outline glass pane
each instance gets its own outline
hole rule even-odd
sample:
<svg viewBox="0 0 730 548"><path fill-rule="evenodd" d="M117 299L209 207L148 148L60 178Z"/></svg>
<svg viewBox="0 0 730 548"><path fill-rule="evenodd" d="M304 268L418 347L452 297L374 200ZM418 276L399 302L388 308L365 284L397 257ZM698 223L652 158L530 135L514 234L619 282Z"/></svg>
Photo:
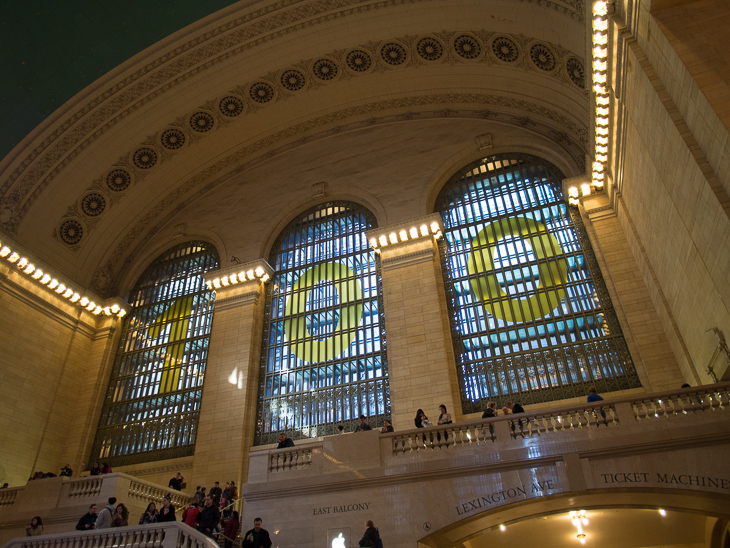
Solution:
<svg viewBox="0 0 730 548"><path fill-rule="evenodd" d="M340 423L349 431L354 427L360 414L368 416L374 427L390 416L379 256L370 249L365 232L375 224L370 212L353 203L333 202L310 209L286 228L273 248L270 260L276 271L273 283L268 285L262 356L256 439L257 444L275 443L282 431L295 439L334 434Z"/></svg>
<svg viewBox="0 0 730 548"><path fill-rule="evenodd" d="M123 331L90 461L104 461L112 466L170 458L193 454L211 326L214 293L207 290L202 275L207 271L217 269L219 264L217 253L209 243L191 242L173 248L153 262L141 277L128 299L133 307Z"/></svg>
<svg viewBox="0 0 730 548"><path fill-rule="evenodd" d="M562 194L560 173L546 162L528 155L504 155L486 158L462 170L443 189L436 204L443 217L445 237L440 246L464 412L480 412L488 400L517 400L523 405L586 395L589 385L607 392L640 386L639 381L578 212L569 209Z"/></svg>

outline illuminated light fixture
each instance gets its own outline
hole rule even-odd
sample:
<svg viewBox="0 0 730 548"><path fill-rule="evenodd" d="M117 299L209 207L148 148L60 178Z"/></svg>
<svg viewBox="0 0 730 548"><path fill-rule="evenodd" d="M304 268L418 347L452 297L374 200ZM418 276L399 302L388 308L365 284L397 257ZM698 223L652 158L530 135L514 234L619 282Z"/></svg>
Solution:
<svg viewBox="0 0 730 548"><path fill-rule="evenodd" d="M609 114L609 109L606 107L600 107L600 106L596 108L596 112L597 116L601 116L601 117L610 115Z"/></svg>
<svg viewBox="0 0 730 548"><path fill-rule="evenodd" d="M607 89L605 85L603 84L597 83L593 85L593 89L596 94L599 95L606 95L607 93Z"/></svg>
<svg viewBox="0 0 730 548"><path fill-rule="evenodd" d="M265 273L264 269L260 266L258 266L255 270L255 272L256 276L260 278Z"/></svg>
<svg viewBox="0 0 730 548"><path fill-rule="evenodd" d="M591 188L589 184L587 183L583 183L581 186L581 192L582 196L586 196L590 194L591 190Z"/></svg>
<svg viewBox="0 0 730 548"><path fill-rule="evenodd" d="M596 100L596 104L600 106L608 107L610 104L610 98L606 95L597 95Z"/></svg>
<svg viewBox="0 0 730 548"><path fill-rule="evenodd" d="M112 315L111 307L107 306L102 309L105 315L108 316Z"/></svg>
<svg viewBox="0 0 730 548"><path fill-rule="evenodd" d="M573 186L569 188L569 196L575 198L577 198L579 195L579 189L575 186Z"/></svg>
<svg viewBox="0 0 730 548"><path fill-rule="evenodd" d="M593 48L593 54L595 58L600 59L606 59L608 53L607 48L601 45L599 45Z"/></svg>
<svg viewBox="0 0 730 548"><path fill-rule="evenodd" d="M602 116L597 116L596 119L596 125L599 126L603 126L607 127L609 123L608 117Z"/></svg>
<svg viewBox="0 0 730 548"><path fill-rule="evenodd" d="M410 237L413 239L417 239L419 236L418 229L415 227L411 227L409 231Z"/></svg>
<svg viewBox="0 0 730 548"><path fill-rule="evenodd" d="M219 280L221 280L221 284L226 287L230 285L230 283L228 277L229 276L224 276Z"/></svg>
<svg viewBox="0 0 730 548"><path fill-rule="evenodd" d="M238 372L238 368L234 366L234 370L231 373L228 378L228 382L231 384L236 385L237 383Z"/></svg>
<svg viewBox="0 0 730 548"><path fill-rule="evenodd" d="M585 544L586 542L586 534L584 533L579 533L577 536L581 544Z"/></svg>
<svg viewBox="0 0 730 548"><path fill-rule="evenodd" d="M14 263L20 259L20 255L16 252L13 252L7 259L9 262Z"/></svg>
<svg viewBox="0 0 730 548"><path fill-rule="evenodd" d="M593 6L593 11L594 15L606 16L608 12L608 5L607 1L603 0L597 0Z"/></svg>
<svg viewBox="0 0 730 548"><path fill-rule="evenodd" d="M57 293L61 294L71 290L66 289L68 288L63 284L61 282L55 290ZM72 290L71 293L67 296L64 295L65 299L66 298L72 294L74 294Z"/></svg>
<svg viewBox="0 0 730 548"><path fill-rule="evenodd" d="M229 275L229 279L231 284L235 284L238 283L238 279L236 274L234 273Z"/></svg>
<svg viewBox="0 0 730 548"><path fill-rule="evenodd" d="M607 76L605 72L598 71L594 71L596 72L593 72L593 81L597 83L606 83L607 79Z"/></svg>
<svg viewBox="0 0 730 548"><path fill-rule="evenodd" d="M424 224L420 226L420 230L421 236L427 236L428 234L428 226L425 224Z"/></svg>
<svg viewBox="0 0 730 548"><path fill-rule="evenodd" d="M608 62L604 61L595 60L593 63L593 70L596 71L606 71L607 69L607 63Z"/></svg>
<svg viewBox="0 0 730 548"><path fill-rule="evenodd" d="M600 162L595 161L592 163L592 167L594 172L598 171L603 172L603 164Z"/></svg>
<svg viewBox="0 0 730 548"><path fill-rule="evenodd" d="M79 304L82 306L86 306L89 302L88 298L84 296L85 297L82 297Z"/></svg>
<svg viewBox="0 0 730 548"><path fill-rule="evenodd" d="M398 243L398 240L397 235L395 232L391 232L388 236L390 243L394 244Z"/></svg>
<svg viewBox="0 0 730 548"><path fill-rule="evenodd" d="M607 34L598 32L596 32L595 34L594 32L592 39L594 44L598 45L599 46L606 46L608 42L608 38Z"/></svg>
<svg viewBox="0 0 730 548"><path fill-rule="evenodd" d="M608 129L607 127L597 126L596 129L596 135L601 136L608 136Z"/></svg>
<svg viewBox="0 0 730 548"><path fill-rule="evenodd" d="M118 315L119 319L120 318L126 315L126 310L124 309L120 309L117 315Z"/></svg>
<svg viewBox="0 0 730 548"><path fill-rule="evenodd" d="M500 524L499 528L501 529L499 530L503 532L506 531L506 526L504 524Z"/></svg>
<svg viewBox="0 0 730 548"><path fill-rule="evenodd" d="M43 275L44 274L42 270L38 269L36 269L33 273L31 277L36 280L39 280Z"/></svg>
<svg viewBox="0 0 730 548"><path fill-rule="evenodd" d="M606 32L608 29L608 21L605 19L600 17L596 17L593 21L593 27L595 31L601 31Z"/></svg>
<svg viewBox="0 0 730 548"><path fill-rule="evenodd" d="M439 224L435 221L430 224L431 232L435 234L436 233L440 230Z"/></svg>
<svg viewBox="0 0 730 548"><path fill-rule="evenodd" d="M269 274L267 273L266 273L261 277L261 281L264 283L266 283L270 278Z"/></svg>
<svg viewBox="0 0 730 548"><path fill-rule="evenodd" d="M29 263L23 271L25 274L30 275L35 271L35 266L31 263Z"/></svg>
<svg viewBox="0 0 730 548"><path fill-rule="evenodd" d="M2 248L0 248L0 257L4 258L8 256L11 252L11 249L6 246L2 246Z"/></svg>
<svg viewBox="0 0 730 548"><path fill-rule="evenodd" d="M376 238L370 238L369 241L371 247L376 248L378 247L378 243Z"/></svg>
<svg viewBox="0 0 730 548"><path fill-rule="evenodd" d="M255 278L255 274L253 269L249 269L246 273L246 276L248 280L252 280Z"/></svg>
<svg viewBox="0 0 730 548"><path fill-rule="evenodd" d="M603 188L604 184L604 183L603 179L598 177L594 177L591 184L599 189Z"/></svg>
<svg viewBox="0 0 730 548"><path fill-rule="evenodd" d="M52 280L51 276L49 274L45 273L40 281L40 283L44 284L45 285L49 284Z"/></svg>
<svg viewBox="0 0 730 548"><path fill-rule="evenodd" d="M86 305L86 310L91 311L95 309L97 305L93 301L89 301L87 307Z"/></svg>
<svg viewBox="0 0 730 548"><path fill-rule="evenodd" d="M59 284L58 280L54 278L48 283L48 288L52 290L56 288Z"/></svg>
<svg viewBox="0 0 730 548"><path fill-rule="evenodd" d="M66 293L71 292L72 292L72 295L69 300L74 303L78 301L81 297L78 292L74 292L70 289L68 289ZM66 294L64 294L64 297L66 297Z"/></svg>
<svg viewBox="0 0 730 548"><path fill-rule="evenodd" d="M434 234L434 238L438 240L439 239L442 237L442 233L441 230L439 230Z"/></svg>
<svg viewBox="0 0 730 548"><path fill-rule="evenodd" d="M120 307L116 304L112 304L111 307L110 306L112 312L116 314L117 313L120 311Z"/></svg>
<svg viewBox="0 0 730 548"><path fill-rule="evenodd" d="M388 241L386 236L384 235L380 235L379 238L379 242L381 247L384 247L388 245Z"/></svg>
<svg viewBox="0 0 730 548"><path fill-rule="evenodd" d="M22 269L28 264L28 260L24 257L21 257L19 260L17 265L16 266L21 269Z"/></svg>
<svg viewBox="0 0 730 548"><path fill-rule="evenodd" d="M404 229L403 229L399 231L399 238L401 242L404 242L408 240L408 234L406 230Z"/></svg>
<svg viewBox="0 0 730 548"><path fill-rule="evenodd" d="M606 155L608 152L608 147L605 145L598 145L594 148L596 148L596 153L599 154Z"/></svg>
<svg viewBox="0 0 730 548"><path fill-rule="evenodd" d="M216 279L212 280L213 286L217 289L219 289L221 286L220 278L214 278Z"/></svg>
<svg viewBox="0 0 730 548"><path fill-rule="evenodd" d="M607 162L608 160L608 158L606 154L596 154L596 158L598 161Z"/></svg>
<svg viewBox="0 0 730 548"><path fill-rule="evenodd" d="M608 137L606 136L597 136L596 139L596 143L598 143L600 145L608 145Z"/></svg>
<svg viewBox="0 0 730 548"><path fill-rule="evenodd" d="M659 509L659 512L662 517L666 516L667 513L665 509Z"/></svg>

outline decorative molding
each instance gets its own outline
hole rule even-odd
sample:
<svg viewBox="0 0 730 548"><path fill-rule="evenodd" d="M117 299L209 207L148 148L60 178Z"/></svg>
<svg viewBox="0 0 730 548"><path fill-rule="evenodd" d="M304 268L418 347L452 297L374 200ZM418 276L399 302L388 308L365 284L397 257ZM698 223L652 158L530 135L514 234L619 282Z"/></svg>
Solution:
<svg viewBox="0 0 730 548"><path fill-rule="evenodd" d="M413 252L406 253L392 257L384 258L381 259L381 267L383 271L393 270L428 262L433 262L433 260L435 253L433 246ZM389 250L390 252L400 246L407 250L407 244L396 244L396 246L392 246Z"/></svg>
<svg viewBox="0 0 730 548"><path fill-rule="evenodd" d="M303 134L310 135L309 142L361 127L360 121L373 113L392 112L388 116L382 115L377 123L386 124L407 119L430 119L439 117L440 105L446 104L475 105L470 109L463 106L457 113L463 118L484 119L485 106L489 105L489 120L509 122L515 111L532 113L544 120L533 131L543 130L545 134L556 124L575 137L572 148L566 150L581 171L584 167L585 143L577 139L585 129L554 110L528 101L496 95L455 93L426 95L385 100L347 108L299 123L269 135L231 154L208 166L170 192L145 213L121 239L104 264L97 269L97 273L115 273L109 286L102 288L93 283L92 288L101 294L115 294L119 273L132 263L146 241L168 223L170 218L187 207L195 200L207 193L226 180L300 145L298 141ZM417 113L413 111L414 106L421 108ZM341 122L355 118L347 123Z"/></svg>
<svg viewBox="0 0 730 548"><path fill-rule="evenodd" d="M20 166L0 188L0 212L0 223L7 232L14 234L27 211L48 185L81 151L87 147L102 134L131 112L137 109L157 95L170 89L173 83L161 87L164 78L155 82L156 89L148 95L143 95L141 89L135 105L126 107L123 113L111 118L113 113L107 111L118 109L101 108L54 147L56 154L44 156L43 163L39 160L24 178L23 183L9 192L16 179L20 177ZM317 64L326 59L328 55L315 58L295 63L296 66L308 67L308 74L304 75L301 71L291 68L280 70L281 76L270 83L264 82L265 78L254 79L253 84L247 84L239 87L248 90L243 97L236 96L236 90L230 91L225 99L240 101L240 113L255 111L257 104L269 102L273 99L283 100L305 87L304 83L291 82L299 76L305 81L312 81L317 75ZM418 64L405 61L416 56L427 55L423 62L428 63L428 54L424 54L418 47L422 40L410 46L407 51L400 43L411 43L407 36L384 41L380 55L368 55L366 46L360 46L350 49L346 57L343 52L332 52L329 57L343 59L354 75L377 72L386 66L390 69ZM161 151L154 148L161 145L169 153L174 154L183 148L188 136L192 141L193 135L187 136L182 130L170 129L169 124L159 130L156 136L136 148L127 155L126 164L133 168L137 179L143 177L147 171L152 170L163 160ZM469 52L449 56L449 63L478 61L493 64L494 47L486 47L496 33L481 30L469 33L457 32L440 34L451 35L448 47L457 49L467 43L475 42L482 54L472 55L476 49L471 44ZM197 109L183 117L187 120L185 129L201 135L222 126L225 118L229 118L239 111L237 106L233 104L234 108L230 112L213 109L215 113ZM531 47L541 46L545 51L553 52L559 58L556 62L560 69L554 70L549 75L568 83L572 82L570 75L565 67L567 58L577 59L575 55L556 44L536 42ZM524 44L530 40L521 36L510 37L501 33L500 38L508 39L519 50L520 55L511 61L502 64L518 66L524 70L548 73L540 70L539 62L528 63L526 59L533 59L530 55L524 55ZM352 65L349 60L358 51L369 57L366 70L360 68L366 65ZM201 59L196 58L189 75L202 71L215 64L213 59L201 64ZM259 43L248 43L244 46L231 50L230 43L220 57L227 58ZM328 2L336 5L347 0L323 0L314 3ZM377 7L396 2L396 0L378 2ZM97 180L91 187L84 190L84 195L99 184ZM425 1L423 0L397 0L398 3ZM29 157L38 157L41 153L36 149ZM49 137L43 144L49 144L56 140ZM172 143L169 138L172 131L176 137ZM100 129L96 122L98 117L98 123L107 122ZM89 136L90 129L99 128ZM319 76L320 83L328 81ZM436 39L429 35L424 35L424 38ZM123 181L119 181L118 190L123 185ZM70 152L70 146L77 146L74 150ZM448 111L444 111L444 116L450 115ZM53 170L47 173L51 166L55 166ZM68 145L61 151L61 145ZM118 169L124 166L110 166ZM327 16L319 19L328 20ZM186 65L180 60L179 65ZM138 85L144 89L149 89L144 86ZM395 52L396 58L391 57ZM121 88L126 86L117 84ZM83 199L83 195L77 202Z"/></svg>
<svg viewBox="0 0 730 548"><path fill-rule="evenodd" d="M220 312L248 305L255 305L260 295L265 284L258 282L252 282L258 285L257 290L244 292L225 298L219 298L216 296L214 303L214 312Z"/></svg>

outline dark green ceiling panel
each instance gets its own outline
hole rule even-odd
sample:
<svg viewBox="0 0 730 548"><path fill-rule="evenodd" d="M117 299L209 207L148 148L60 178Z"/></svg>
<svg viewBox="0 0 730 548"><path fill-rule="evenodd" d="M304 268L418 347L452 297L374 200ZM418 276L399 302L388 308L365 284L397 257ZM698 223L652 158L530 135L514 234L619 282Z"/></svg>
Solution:
<svg viewBox="0 0 730 548"><path fill-rule="evenodd" d="M0 137L0 159L48 116L71 97L115 67L154 43L210 14L235 2L228 0L196 0L127 0L123 2L110 2L103 0L33 0L25 2L18 0L0 0L0 93L3 127Z"/></svg>

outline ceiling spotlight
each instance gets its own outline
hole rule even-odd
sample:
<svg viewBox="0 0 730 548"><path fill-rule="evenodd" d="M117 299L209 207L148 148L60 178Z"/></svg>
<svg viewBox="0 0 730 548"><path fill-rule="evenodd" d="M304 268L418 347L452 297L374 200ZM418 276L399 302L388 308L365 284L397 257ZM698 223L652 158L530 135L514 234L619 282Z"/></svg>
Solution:
<svg viewBox="0 0 730 548"><path fill-rule="evenodd" d="M667 513L665 509L659 509L659 512L662 517L666 516Z"/></svg>
<svg viewBox="0 0 730 548"><path fill-rule="evenodd" d="M586 534L582 533L578 534L577 537L582 545L586 543Z"/></svg>
<svg viewBox="0 0 730 548"><path fill-rule="evenodd" d="M504 531L506 530L506 526L504 524L500 524L500 531Z"/></svg>

